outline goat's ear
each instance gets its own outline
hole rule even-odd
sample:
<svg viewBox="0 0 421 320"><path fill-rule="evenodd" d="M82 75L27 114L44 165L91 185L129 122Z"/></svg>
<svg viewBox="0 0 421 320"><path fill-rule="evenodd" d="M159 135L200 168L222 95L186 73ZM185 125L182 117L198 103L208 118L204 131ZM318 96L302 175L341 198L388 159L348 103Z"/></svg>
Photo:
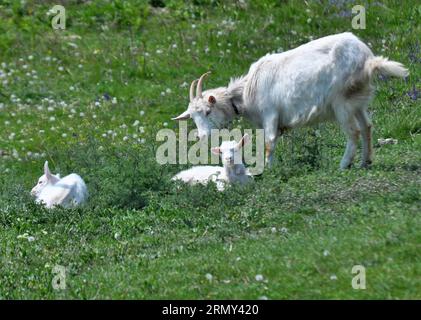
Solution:
<svg viewBox="0 0 421 320"><path fill-rule="evenodd" d="M44 173L47 179L47 180L51 181L53 177L49 169L48 162L49 161L45 161L44 166Z"/></svg>
<svg viewBox="0 0 421 320"><path fill-rule="evenodd" d="M191 117L189 110L187 110L178 116L174 118L171 119L173 120L183 120L190 119Z"/></svg>
<svg viewBox="0 0 421 320"><path fill-rule="evenodd" d="M221 152L220 147L213 147L212 149L211 147L211 152L216 155L219 155Z"/></svg>
<svg viewBox="0 0 421 320"><path fill-rule="evenodd" d="M241 148L250 141L250 138L248 134L245 134L239 142L238 141L237 148L239 149Z"/></svg>
<svg viewBox="0 0 421 320"><path fill-rule="evenodd" d="M211 105L212 103L212 105L216 103L216 98L215 97L211 95L210 97L209 95L208 101Z"/></svg>

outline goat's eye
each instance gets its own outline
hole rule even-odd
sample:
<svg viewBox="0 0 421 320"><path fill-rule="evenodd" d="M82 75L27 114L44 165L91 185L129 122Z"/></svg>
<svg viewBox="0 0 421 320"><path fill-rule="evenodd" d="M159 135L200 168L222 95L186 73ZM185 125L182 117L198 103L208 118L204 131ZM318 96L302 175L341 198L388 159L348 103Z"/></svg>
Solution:
<svg viewBox="0 0 421 320"><path fill-rule="evenodd" d="M42 184L42 180L41 182L40 180L38 184Z"/></svg>

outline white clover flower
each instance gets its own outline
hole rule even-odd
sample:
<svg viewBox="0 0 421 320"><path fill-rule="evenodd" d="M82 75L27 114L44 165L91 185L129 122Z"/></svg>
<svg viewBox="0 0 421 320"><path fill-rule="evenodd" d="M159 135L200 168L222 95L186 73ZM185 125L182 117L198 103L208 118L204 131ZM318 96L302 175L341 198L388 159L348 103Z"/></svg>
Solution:
<svg viewBox="0 0 421 320"><path fill-rule="evenodd" d="M164 127L167 127L168 125L167 121L166 123L165 121L163 124Z"/></svg>
<svg viewBox="0 0 421 320"><path fill-rule="evenodd" d="M142 144L144 144L146 140L143 138L140 140L141 145Z"/></svg>
<svg viewBox="0 0 421 320"><path fill-rule="evenodd" d="M208 281L212 281L213 280L213 276L209 273L208 272L205 276L205 277Z"/></svg>
<svg viewBox="0 0 421 320"><path fill-rule="evenodd" d="M156 52L157 54L161 54L164 52L160 49L157 49Z"/></svg>
<svg viewBox="0 0 421 320"><path fill-rule="evenodd" d="M337 276L334 274L330 276L330 280L335 281L337 280Z"/></svg>
<svg viewBox="0 0 421 320"><path fill-rule="evenodd" d="M123 141L127 141L129 138L130 137L124 136L123 139Z"/></svg>
<svg viewBox="0 0 421 320"><path fill-rule="evenodd" d="M33 60L33 56L31 55L29 55L28 58L28 60Z"/></svg>
<svg viewBox="0 0 421 320"><path fill-rule="evenodd" d="M137 126L141 123L140 122L139 120L135 120L133 124L131 125L133 126Z"/></svg>
<svg viewBox="0 0 421 320"><path fill-rule="evenodd" d="M64 132L62 135L63 138L66 138L67 136L66 132L65 134Z"/></svg>
<svg viewBox="0 0 421 320"><path fill-rule="evenodd" d="M172 92L170 88L167 88L166 91L167 94L170 94Z"/></svg>
<svg viewBox="0 0 421 320"><path fill-rule="evenodd" d="M65 69L61 66L59 66L58 69L59 71L63 71Z"/></svg>
<svg viewBox="0 0 421 320"><path fill-rule="evenodd" d="M27 239L29 235L29 234L25 232L26 233L21 234L23 235L19 235L18 234L17 239L23 239L23 238Z"/></svg>
<svg viewBox="0 0 421 320"><path fill-rule="evenodd" d="M177 47L177 44L173 44L172 47L174 49L178 48Z"/></svg>
<svg viewBox="0 0 421 320"><path fill-rule="evenodd" d="M145 113L145 111L143 110L142 111L141 109L140 114L142 117Z"/></svg>
<svg viewBox="0 0 421 320"><path fill-rule="evenodd" d="M258 273L255 277L255 280L260 282L261 281L265 280L264 279L263 275L259 274Z"/></svg>
<svg viewBox="0 0 421 320"><path fill-rule="evenodd" d="M79 115L81 117L85 117L85 113L84 112L80 112Z"/></svg>
<svg viewBox="0 0 421 320"><path fill-rule="evenodd" d="M57 119L53 116L51 116L49 119L49 121L53 122Z"/></svg>
<svg viewBox="0 0 421 320"><path fill-rule="evenodd" d="M324 250L323 252L323 256L325 256L325 257L330 255L330 252L328 250Z"/></svg>
<svg viewBox="0 0 421 320"><path fill-rule="evenodd" d="M69 89L70 91L74 91L75 89L75 87L74 86L70 86Z"/></svg>
<svg viewBox="0 0 421 320"><path fill-rule="evenodd" d="M111 103L113 104L117 104L117 98L115 97L113 97Z"/></svg>
<svg viewBox="0 0 421 320"><path fill-rule="evenodd" d="M93 104L98 107L99 105L100 107L100 102L98 101L97 101Z"/></svg>

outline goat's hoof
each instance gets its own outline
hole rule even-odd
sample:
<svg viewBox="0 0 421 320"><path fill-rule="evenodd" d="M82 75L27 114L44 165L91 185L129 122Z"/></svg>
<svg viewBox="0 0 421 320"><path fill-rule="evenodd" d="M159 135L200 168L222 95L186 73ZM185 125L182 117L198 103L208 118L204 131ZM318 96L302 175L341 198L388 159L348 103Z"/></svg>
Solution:
<svg viewBox="0 0 421 320"><path fill-rule="evenodd" d="M371 166L372 165L372 161L370 160L371 161L366 161L361 163L361 168L365 169L369 169Z"/></svg>
<svg viewBox="0 0 421 320"><path fill-rule="evenodd" d="M352 168L352 163L344 165L341 164L340 169L343 170L348 170Z"/></svg>

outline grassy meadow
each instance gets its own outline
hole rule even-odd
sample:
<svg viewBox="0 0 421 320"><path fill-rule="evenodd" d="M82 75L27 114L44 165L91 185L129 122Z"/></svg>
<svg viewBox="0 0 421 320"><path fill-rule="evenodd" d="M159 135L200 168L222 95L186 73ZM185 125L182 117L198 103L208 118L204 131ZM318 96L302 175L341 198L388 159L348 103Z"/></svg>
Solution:
<svg viewBox="0 0 421 320"><path fill-rule="evenodd" d="M417 299L421 299L421 47L421 5L417 0L399 1L270 1L164 0L22 1L0 0L0 299ZM322 36L351 30L371 47L374 53L403 63L411 70L407 79L377 78L375 96L370 108L374 126L375 158L371 169L359 169L359 151L354 167L344 171L338 170L346 139L336 124L324 124L287 133L277 143L274 166L245 187L233 186L219 193L214 185L192 187L177 186L169 180L172 175L188 166L160 165L155 161L156 133L163 128L178 130L178 123L170 120L187 108L189 82L210 69L213 74L205 81L205 89L226 85L231 77L246 73L251 63L267 53L285 51ZM45 159L49 161L51 170L63 176L75 171L84 178L90 193L89 201L80 208L48 210L36 204L28 193L40 177ZM49 11L56 3L66 7L66 30L55 30L50 26L53 14ZM366 29L352 30L352 6L362 3L366 9ZM363 265L366 271L366 290L355 290L351 284L354 265ZM58 291L52 287L55 266L64 266L66 288ZM379 138L397 138L398 144L380 145L376 143ZM246 121L235 121L231 127L250 128Z"/></svg>

